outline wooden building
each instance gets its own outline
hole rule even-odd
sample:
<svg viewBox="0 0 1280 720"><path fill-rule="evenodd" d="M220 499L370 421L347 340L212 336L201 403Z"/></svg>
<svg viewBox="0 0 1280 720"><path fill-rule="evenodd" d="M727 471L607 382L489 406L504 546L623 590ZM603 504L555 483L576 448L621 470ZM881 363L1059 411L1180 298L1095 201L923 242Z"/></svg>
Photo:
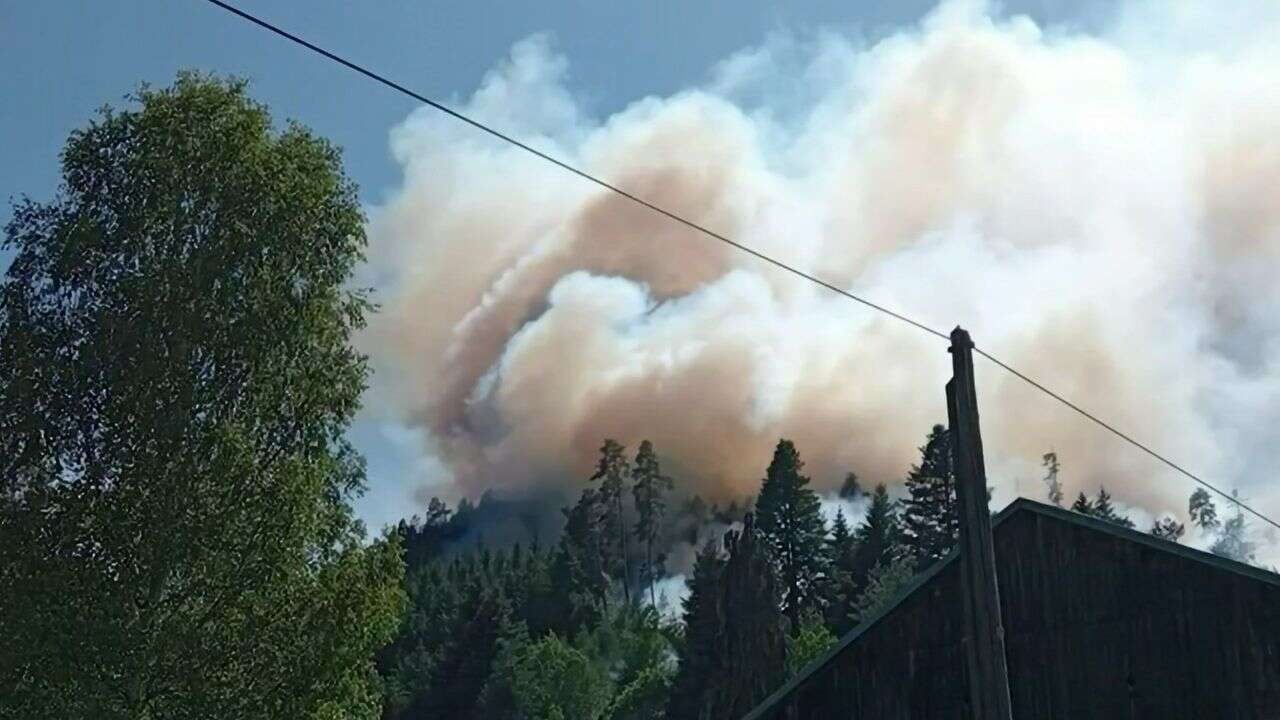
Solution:
<svg viewBox="0 0 1280 720"><path fill-rule="evenodd" d="M1018 499L992 521L1013 716L1016 720L1204 719L1280 720L1280 576L1062 509ZM922 574L884 612L860 625L747 716L747 720L789 720L968 719L960 564L955 552Z"/></svg>

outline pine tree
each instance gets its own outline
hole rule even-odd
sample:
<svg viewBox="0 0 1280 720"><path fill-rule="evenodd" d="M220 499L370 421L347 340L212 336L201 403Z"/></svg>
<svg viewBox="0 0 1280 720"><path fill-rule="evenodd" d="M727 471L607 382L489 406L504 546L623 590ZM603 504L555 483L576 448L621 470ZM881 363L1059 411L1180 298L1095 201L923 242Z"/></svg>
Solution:
<svg viewBox="0 0 1280 720"><path fill-rule="evenodd" d="M475 717L478 703L489 679L494 661L500 649L504 629L510 627L510 608L506 599L498 591L484 586L480 581L476 580L453 628L453 634L443 652L443 657L432 673L431 691L407 713L411 717L433 717L466 718Z"/></svg>
<svg viewBox="0 0 1280 720"><path fill-rule="evenodd" d="M842 509L838 509L832 525L832 530L826 542L826 552L828 565L831 570L836 571L851 572L853 568L853 558L856 547L852 530L845 517Z"/></svg>
<svg viewBox="0 0 1280 720"><path fill-rule="evenodd" d="M921 464L912 467L905 483L909 494L904 502L903 523L906 540L911 547L918 567L923 568L945 557L958 540L959 525L950 435L947 429L940 425L935 425L929 435L925 446L921 448Z"/></svg>
<svg viewBox="0 0 1280 720"><path fill-rule="evenodd" d="M1094 509L1092 501L1091 502L1082 490L1070 509L1073 511L1088 516L1094 516Z"/></svg>
<svg viewBox="0 0 1280 720"><path fill-rule="evenodd" d="M780 685L784 677L785 635L778 603L778 585L774 575L769 548L763 536L757 529L752 514L746 514L742 531L729 531L724 538L728 555L721 584L720 599L724 620L720 647L723 672L713 693L717 715L727 720L742 717Z"/></svg>
<svg viewBox="0 0 1280 720"><path fill-rule="evenodd" d="M1047 487L1047 497L1053 505L1061 507L1064 497L1062 486L1059 479L1060 465L1056 451L1043 454L1042 465L1045 469L1046 473L1043 480Z"/></svg>
<svg viewBox="0 0 1280 720"><path fill-rule="evenodd" d="M719 597L721 578L726 564L717 541L707 541L697 555L689 584L689 593L683 602L684 638L678 649L678 667L676 679L668 704L667 717L671 720L709 720L715 710L710 690L717 678L723 674L719 644L722 632L723 620Z"/></svg>
<svg viewBox="0 0 1280 720"><path fill-rule="evenodd" d="M1132 529L1135 525L1128 517L1118 512L1111 501L1111 497L1104 487L1100 487L1096 500L1092 504L1092 515L1099 519Z"/></svg>
<svg viewBox="0 0 1280 720"><path fill-rule="evenodd" d="M775 565L782 585L781 607L793 623L798 623L803 610L815 604L817 584L823 575L825 527L821 516L819 498L809 486L810 479L801 474L803 463L793 443L784 439L779 441L762 486L757 506L760 535Z"/></svg>
<svg viewBox="0 0 1280 720"><path fill-rule="evenodd" d="M605 557L602 553L602 524L603 508L597 490L586 488L572 509L562 510L566 518L566 524L551 566L551 582L564 599L561 610L553 624L555 630L563 636L570 636L580 627L594 621L598 607L607 607L608 582Z"/></svg>
<svg viewBox="0 0 1280 720"><path fill-rule="evenodd" d="M650 442L646 440L640 444L632 471L633 484L632 491L638 516L634 531L636 538L644 547L643 574L649 585L651 603L656 607L656 594L654 588L660 569L655 562L654 545L660 531L666 507L664 495L674 487L672 479L662 474L658 460Z"/></svg>
<svg viewBox="0 0 1280 720"><path fill-rule="evenodd" d="M850 500L855 500L866 496L867 494L861 487L858 475L851 471L846 475L839 492L839 498Z"/></svg>
<svg viewBox="0 0 1280 720"><path fill-rule="evenodd" d="M846 619L857 592L854 580L854 569L857 546L852 532L842 510L838 510L826 548L828 573L823 584L824 590L823 607L827 625L837 636L850 627Z"/></svg>
<svg viewBox="0 0 1280 720"><path fill-rule="evenodd" d="M855 550L851 570L856 591L860 594L865 588L871 571L876 566L887 562L899 554L902 535L902 531L895 503L891 500L884 484L878 484L872 494L872 501L866 516L854 533Z"/></svg>
<svg viewBox="0 0 1280 720"><path fill-rule="evenodd" d="M628 465L624 453L626 447L611 439L606 439L600 450L600 455L595 472L589 481L599 481L600 501L604 510L603 519L602 552L609 575L621 579L626 601L630 602L629 584L630 570L626 526L623 507L623 497Z"/></svg>

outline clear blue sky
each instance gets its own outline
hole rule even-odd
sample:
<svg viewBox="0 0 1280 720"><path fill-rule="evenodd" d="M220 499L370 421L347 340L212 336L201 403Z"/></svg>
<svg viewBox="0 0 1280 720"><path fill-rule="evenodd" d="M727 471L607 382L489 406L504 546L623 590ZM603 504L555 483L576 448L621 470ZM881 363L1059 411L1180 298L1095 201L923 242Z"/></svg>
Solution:
<svg viewBox="0 0 1280 720"><path fill-rule="evenodd" d="M201 0L47 0L0 0L0 128L4 138L0 164L0 222L10 217L9 199L24 195L46 200L57 187L57 154L69 131L84 124L103 103L117 103L141 82L165 84L182 68L247 76L254 96L268 104L276 117L297 119L344 147L347 171L360 185L365 202L375 202L395 185L399 172L388 151L387 132L416 107L412 101L273 36ZM914 22L935 4L929 0L767 2L763 0L706 0L682 3L645 0L548 0L541 2L402 0L359 2L332 0L239 0L242 7L439 100L464 97L515 42L534 33L549 32L570 63L570 87L595 115L604 115L643 95L670 93L704 79L710 67L736 50L759 44L770 32L832 28L872 38L899 24ZM406 455L365 427L354 433L370 460L371 492L360 504L361 513L375 526L414 509L396 474L405 472ZM1028 13L1040 22L1092 27L1111 3L1100 0L1025 0L1002 5L1010 12Z"/></svg>

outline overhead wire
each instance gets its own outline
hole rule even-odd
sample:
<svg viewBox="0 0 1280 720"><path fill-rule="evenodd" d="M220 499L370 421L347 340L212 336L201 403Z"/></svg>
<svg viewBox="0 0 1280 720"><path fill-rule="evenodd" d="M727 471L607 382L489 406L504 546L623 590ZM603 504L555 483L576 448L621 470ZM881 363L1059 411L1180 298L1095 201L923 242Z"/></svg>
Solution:
<svg viewBox="0 0 1280 720"><path fill-rule="evenodd" d="M602 188L702 234L723 243L780 269L893 318L938 338L949 340L949 335L913 318L860 296L677 214L528 144L371 70L222 0L205 1L345 67L376 82L412 98L491 136L503 141ZM1229 494L1037 381L975 345L974 351L997 366L1168 467L1228 500L1277 529L1280 523L1244 503L1236 496Z"/></svg>

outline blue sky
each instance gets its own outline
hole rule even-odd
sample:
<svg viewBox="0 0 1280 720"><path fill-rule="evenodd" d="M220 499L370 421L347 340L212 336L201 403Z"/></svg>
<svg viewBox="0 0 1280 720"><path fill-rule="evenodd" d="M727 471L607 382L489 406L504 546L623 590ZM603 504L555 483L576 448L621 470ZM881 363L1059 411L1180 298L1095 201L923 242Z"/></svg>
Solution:
<svg viewBox="0 0 1280 720"><path fill-rule="evenodd" d="M180 68L242 75L252 80L252 94L269 105L276 117L297 119L344 147L347 171L360 185L365 202L375 203L396 188L400 171L388 150L388 131L416 108L412 101L278 39L200 0L129 0L123 3L2 0L0 8L0 128L5 138L0 173L1 220L10 217L8 199L24 195L47 199L57 186L57 154L69 131L83 124L103 103L116 103L140 82L167 83ZM446 100L466 97L490 68L521 38L546 31L570 64L569 88L592 115L606 116L642 96L668 94L705 79L711 66L740 49L760 44L770 33L824 28L872 38L917 19L933 5L927 0L863 3L838 0L777 3L748 0L659 4L642 0L547 2L446 2L400 0L381 2L242 0L247 9L436 98ZM363 426L354 435L370 460L371 492L358 505L373 526L414 511L412 496L397 479L416 455L406 445ZM1035 0L1005 6L1045 23L1088 27L1098 22L1107 5L1063 0Z"/></svg>

